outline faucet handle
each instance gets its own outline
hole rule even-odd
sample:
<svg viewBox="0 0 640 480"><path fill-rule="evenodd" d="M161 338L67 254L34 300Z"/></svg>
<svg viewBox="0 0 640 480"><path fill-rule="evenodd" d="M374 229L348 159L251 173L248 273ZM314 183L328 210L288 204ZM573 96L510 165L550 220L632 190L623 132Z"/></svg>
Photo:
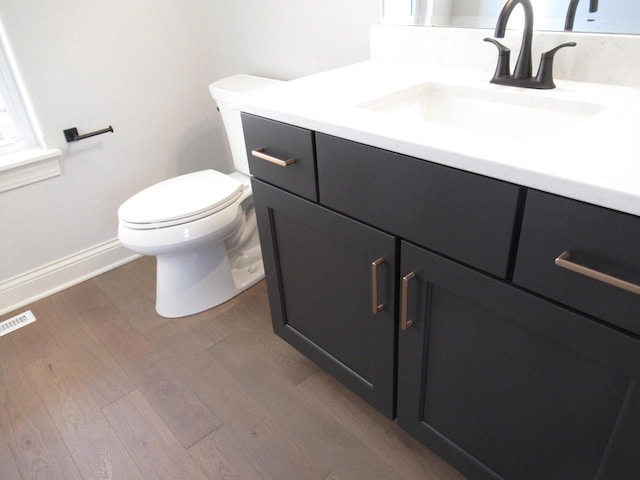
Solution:
<svg viewBox="0 0 640 480"><path fill-rule="evenodd" d="M559 45L556 47L542 54L542 58L547 58L552 59L557 51L565 47L574 47L578 44L575 42L568 42Z"/></svg>
<svg viewBox="0 0 640 480"><path fill-rule="evenodd" d="M555 84L553 80L553 59L557 51L565 47L575 47L577 42L568 42L559 45L556 47L542 54L540 64L536 78L537 88L546 89L550 89L555 88Z"/></svg>
<svg viewBox="0 0 640 480"><path fill-rule="evenodd" d="M510 76L510 49L498 41L493 38L484 38L484 41L494 44L498 48L499 54L496 70L494 74L494 79L501 77Z"/></svg>

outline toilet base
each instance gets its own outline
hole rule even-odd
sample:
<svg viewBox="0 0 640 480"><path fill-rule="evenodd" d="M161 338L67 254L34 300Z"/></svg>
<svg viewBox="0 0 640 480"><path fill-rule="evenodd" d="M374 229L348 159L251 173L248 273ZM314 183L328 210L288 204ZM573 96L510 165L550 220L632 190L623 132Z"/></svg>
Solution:
<svg viewBox="0 0 640 480"><path fill-rule="evenodd" d="M224 242L201 249L157 256L156 305L156 310L159 315L169 318L177 318L195 314L224 303L251 286L265 276L259 249L257 246L258 259L250 252L229 258Z"/></svg>

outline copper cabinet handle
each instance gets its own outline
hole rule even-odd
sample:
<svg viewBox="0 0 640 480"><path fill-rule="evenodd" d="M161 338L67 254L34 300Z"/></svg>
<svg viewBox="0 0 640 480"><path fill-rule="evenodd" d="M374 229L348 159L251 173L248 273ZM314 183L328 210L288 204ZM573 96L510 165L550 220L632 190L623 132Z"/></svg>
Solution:
<svg viewBox="0 0 640 480"><path fill-rule="evenodd" d="M414 321L408 319L408 292L409 284L410 280L416 276L414 272L411 272L402 278L402 289L401 312L401 330L405 331L414 324Z"/></svg>
<svg viewBox="0 0 640 480"><path fill-rule="evenodd" d="M621 289L640 295L640 285L635 284L590 268L584 266L571 261L571 254L569 251L565 251L555 259L555 264L560 267L593 279Z"/></svg>
<svg viewBox="0 0 640 480"><path fill-rule="evenodd" d="M384 303L378 303L378 266L384 263L384 258L379 258L371 263L371 277L372 299L372 311L374 315L384 309Z"/></svg>
<svg viewBox="0 0 640 480"><path fill-rule="evenodd" d="M259 148L251 151L252 155L257 158L264 160L282 167L286 167L296 162L296 158L291 158L284 160L277 158L267 154L263 153L265 149L263 148Z"/></svg>

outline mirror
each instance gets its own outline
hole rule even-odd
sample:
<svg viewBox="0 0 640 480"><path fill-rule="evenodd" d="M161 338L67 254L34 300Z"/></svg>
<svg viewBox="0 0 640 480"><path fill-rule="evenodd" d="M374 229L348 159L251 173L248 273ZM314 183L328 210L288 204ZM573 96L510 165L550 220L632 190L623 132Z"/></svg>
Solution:
<svg viewBox="0 0 640 480"><path fill-rule="evenodd" d="M534 26L535 30L564 31L569 19L573 21L572 32L633 34L640 33L640 0L600 0L596 1L586 0L531 0L534 10L535 21ZM451 27L495 28L495 23L506 0L382 0L383 24L421 25ZM509 28L515 28L522 24L523 20L522 8L516 7L509 23ZM597 11L589 12L594 4Z"/></svg>

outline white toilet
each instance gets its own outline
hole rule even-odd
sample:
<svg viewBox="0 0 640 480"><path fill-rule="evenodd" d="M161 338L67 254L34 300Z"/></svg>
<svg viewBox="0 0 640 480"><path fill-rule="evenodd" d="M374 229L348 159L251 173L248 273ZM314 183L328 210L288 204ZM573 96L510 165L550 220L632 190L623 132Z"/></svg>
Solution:
<svg viewBox="0 0 640 480"><path fill-rule="evenodd" d="M210 84L210 91L218 105L227 135L236 172L226 174L213 170L204 170L172 178L149 187L133 196L122 204L118 211L119 222L118 235L122 244L134 252L157 257L156 311L162 316L171 318L182 317L200 312L225 302L262 279L264 273L249 177L248 163L239 111L232 104L241 93L280 83L274 80L246 75L235 75Z"/></svg>

